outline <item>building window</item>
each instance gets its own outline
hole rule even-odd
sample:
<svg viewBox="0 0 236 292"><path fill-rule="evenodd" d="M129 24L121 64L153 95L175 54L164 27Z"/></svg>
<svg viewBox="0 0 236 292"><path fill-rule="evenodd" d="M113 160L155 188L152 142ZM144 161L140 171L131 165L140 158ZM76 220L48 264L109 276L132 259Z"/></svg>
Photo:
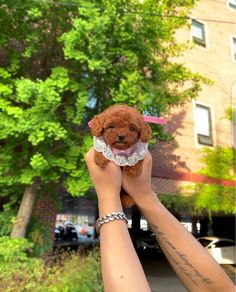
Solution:
<svg viewBox="0 0 236 292"><path fill-rule="evenodd" d="M194 43L203 47L206 47L206 41L205 32L205 28L204 24L197 21L193 19L192 22L192 38Z"/></svg>
<svg viewBox="0 0 236 292"><path fill-rule="evenodd" d="M233 60L235 60L236 62L236 39L234 36L232 39L232 48Z"/></svg>
<svg viewBox="0 0 236 292"><path fill-rule="evenodd" d="M229 7L230 7L236 10L236 0L229 0Z"/></svg>
<svg viewBox="0 0 236 292"><path fill-rule="evenodd" d="M207 107L200 105L196 104L196 123L197 133L198 143L200 144L212 146L213 144L212 134L211 119L211 112L209 107Z"/></svg>

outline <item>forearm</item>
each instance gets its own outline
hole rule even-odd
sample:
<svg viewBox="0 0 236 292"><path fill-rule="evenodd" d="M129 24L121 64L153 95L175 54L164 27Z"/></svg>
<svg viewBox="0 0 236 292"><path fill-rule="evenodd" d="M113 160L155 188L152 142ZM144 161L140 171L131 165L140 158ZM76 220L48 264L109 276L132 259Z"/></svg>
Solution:
<svg viewBox="0 0 236 292"><path fill-rule="evenodd" d="M102 267L102 271L104 286L106 292L123 292L127 291L132 292L140 291L145 292L151 292L141 265L132 243L126 224L124 220L115 220L108 223L103 224L100 231L100 243ZM118 202L112 201L99 204L99 209L100 217L112 212L123 211L119 200Z"/></svg>
<svg viewBox="0 0 236 292"><path fill-rule="evenodd" d="M100 243L101 253L102 271L104 286L106 292L135 292L139 291L146 292L151 292L140 262L132 244L125 221L117 219L103 224L101 225L100 232ZM86 155L86 162L93 182L98 196L99 216L102 217L113 212L121 212L122 210L120 195L122 176L120 167L112 163L108 163L105 168L101 168L96 165L94 158L94 151L92 148Z"/></svg>
<svg viewBox="0 0 236 292"><path fill-rule="evenodd" d="M151 195L152 198L150 203L142 204L139 208L150 224L163 250L170 263L187 289L192 292L197 292L202 291L206 292L210 291L219 292L234 292L234 285L218 264L215 261L208 253L173 215L160 203L158 199Z"/></svg>

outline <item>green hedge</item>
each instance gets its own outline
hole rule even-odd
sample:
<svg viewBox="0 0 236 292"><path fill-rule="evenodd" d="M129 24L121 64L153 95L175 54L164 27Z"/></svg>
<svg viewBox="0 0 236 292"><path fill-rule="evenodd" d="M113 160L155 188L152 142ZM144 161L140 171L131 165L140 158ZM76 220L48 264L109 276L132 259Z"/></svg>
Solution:
<svg viewBox="0 0 236 292"><path fill-rule="evenodd" d="M98 292L103 291L101 276L100 263L98 252L94 251L85 256L77 253L66 254L57 261L50 265L45 265L45 262L39 258L29 256L33 249L33 244L24 239L11 239L5 235L4 237L0 237L0 291L13 292L28 292L26 291L35 292Z"/></svg>

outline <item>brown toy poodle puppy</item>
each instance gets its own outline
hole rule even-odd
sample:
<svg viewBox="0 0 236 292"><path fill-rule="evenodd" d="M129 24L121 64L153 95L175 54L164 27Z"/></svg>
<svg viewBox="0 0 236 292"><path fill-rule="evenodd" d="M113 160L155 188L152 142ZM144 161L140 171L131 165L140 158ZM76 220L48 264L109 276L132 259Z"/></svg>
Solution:
<svg viewBox="0 0 236 292"><path fill-rule="evenodd" d="M132 153L135 146L139 142L146 143L151 139L152 132L148 124L144 120L143 116L136 109L126 105L115 105L110 107L100 114L93 118L91 122L92 125L91 130L93 136L98 137L102 137L106 145L109 145L114 154L129 155ZM142 169L142 165L143 159L137 161L135 165L129 165L121 166L123 170L128 175L132 177L136 177L141 174ZM97 165L103 168L105 167L109 161L102 152L95 151L95 161ZM123 207L131 207L134 203L133 199L122 190L121 196Z"/></svg>

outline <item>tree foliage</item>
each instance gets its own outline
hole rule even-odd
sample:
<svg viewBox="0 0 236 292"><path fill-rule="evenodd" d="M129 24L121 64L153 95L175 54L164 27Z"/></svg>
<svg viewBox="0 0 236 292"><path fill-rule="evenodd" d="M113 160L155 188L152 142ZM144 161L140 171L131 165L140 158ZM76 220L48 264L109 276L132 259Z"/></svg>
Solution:
<svg viewBox="0 0 236 292"><path fill-rule="evenodd" d="M1 145L0 159L1 161L0 170L2 174L0 181L1 185L7 190L13 185L27 185L32 184L34 177L40 177L42 184L53 182L57 183L62 179L62 175L66 176L63 180L69 191L73 194L77 194L80 187L84 192L87 188L83 183L84 172L82 167L78 167L83 160L84 148L89 143L88 138L82 137L78 131L74 128L76 124L66 119L60 107L61 107L64 92L71 93L72 97L77 86L69 77L66 69L61 67L52 68L52 73L47 79L34 81L27 78L22 78L14 81L14 86L8 87L9 91L0 99L1 103L1 110L0 123L2 127L0 131ZM79 122L82 118L78 113L73 118ZM75 187L80 179L82 185Z"/></svg>
<svg viewBox="0 0 236 292"><path fill-rule="evenodd" d="M206 209L210 215L213 212L235 213L236 210L235 205L235 187L219 185L220 184L204 184L200 183L196 185L195 189L194 202L194 206L196 210L202 210ZM203 174L209 177L214 178L221 180L235 180L235 168L234 170L235 162L235 153L233 148L226 148L219 146L214 149L206 148L202 159L205 165L201 172Z"/></svg>
<svg viewBox="0 0 236 292"><path fill-rule="evenodd" d="M0 2L0 173L0 194L13 198L23 193L24 188L32 183L35 177L39 178L41 191L56 191L58 186L62 186L72 195L82 194L89 188L90 184L83 157L85 152L91 145L91 140L87 133L86 126L88 120L95 114L114 103L125 103L138 106L142 111L158 115L167 111L170 106L181 103L197 96L202 82L207 82L204 78L191 72L181 64L173 63L173 57L179 56L186 45L175 42L175 31L187 24L189 11L195 5L193 0L162 1L146 0L142 2L134 0L105 0L93 1L79 0L58 2L44 1L21 1L5 0Z"/></svg>
<svg viewBox="0 0 236 292"><path fill-rule="evenodd" d="M138 106L141 110L145 110L154 114L160 114L160 112L166 112L169 106L185 101L196 96L199 91L201 81L207 81L197 74L192 73L182 65L170 60L182 51L184 47L175 41L175 31L187 23L187 15L194 1L146 1L142 3L138 1L108 0L100 1L83 1L84 6L79 8L79 16L72 19L72 29L61 36L65 58L76 64L75 71L81 68L80 81L89 91L89 98L96 103L95 110L101 110L114 103L125 103ZM183 87L187 81L191 85Z"/></svg>
<svg viewBox="0 0 236 292"><path fill-rule="evenodd" d="M68 69L69 65L63 66L64 60L62 46L57 39L65 30L70 28L70 20L77 9L53 6L40 2L24 1L24 3L18 3L14 1L2 1L1 6L1 16L0 47L3 56L0 71L0 122L1 126L0 135L0 183L2 195L22 193L25 186L31 184L34 177L40 177L41 187L50 185L50 191L54 192L56 184L63 183L71 194L77 195L86 191L89 185L85 170L83 166L83 154L90 144L89 138L85 137L78 132L78 125L82 122L84 108L87 101L85 94L79 88L79 84L71 77Z"/></svg>

